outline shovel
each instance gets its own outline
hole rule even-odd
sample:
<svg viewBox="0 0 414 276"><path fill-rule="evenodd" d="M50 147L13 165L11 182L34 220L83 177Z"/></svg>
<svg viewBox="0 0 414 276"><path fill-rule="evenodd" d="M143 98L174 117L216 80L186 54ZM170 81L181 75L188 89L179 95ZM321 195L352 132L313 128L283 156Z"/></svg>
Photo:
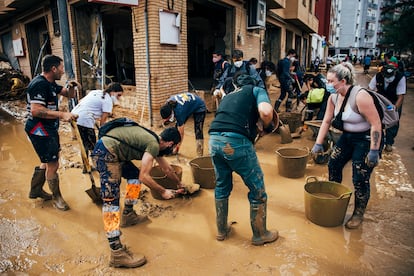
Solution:
<svg viewBox="0 0 414 276"><path fill-rule="evenodd" d="M288 124L287 126L283 124L284 123L280 120L279 132L281 136L281 143L284 144L291 143L293 141L292 138L290 130Z"/></svg>
<svg viewBox="0 0 414 276"><path fill-rule="evenodd" d="M84 146L77 126L76 121L72 120L71 123L77 139L79 142L81 154L83 165L84 165L86 170L89 175L91 183L91 188L86 190L85 191L95 204L100 205L103 203L103 202L100 195L100 187L96 187L93 175L92 174L91 168Z"/></svg>

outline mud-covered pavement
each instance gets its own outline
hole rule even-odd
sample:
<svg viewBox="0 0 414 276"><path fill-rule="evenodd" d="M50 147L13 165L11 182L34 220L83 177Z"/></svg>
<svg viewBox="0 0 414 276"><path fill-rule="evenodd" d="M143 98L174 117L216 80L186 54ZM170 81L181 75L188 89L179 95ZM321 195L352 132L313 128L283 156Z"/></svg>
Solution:
<svg viewBox="0 0 414 276"><path fill-rule="evenodd" d="M230 199L229 220L237 222L229 239L222 242L215 241L216 228L213 190L202 189L197 195L166 201L154 200L147 188L136 208L137 212L148 214L151 220L144 224L122 229L122 241L130 247L132 252L142 252L149 262L144 266L136 269L116 269L108 267L109 247L104 234L100 208L93 204L84 191L90 187L90 177L82 173L79 146L73 139L68 124L62 124L61 131L62 152L60 173L62 194L72 209L66 212L55 210L50 203L28 199L29 186L34 166L38 165L38 159L24 133L22 123L11 119L4 112L0 116L0 170L0 272L9 275L57 275L243 275L412 275L414 271L414 197L412 183L414 168L412 159L413 131L410 120L413 115L413 85L405 100L402 125L393 153L384 155L380 165L376 168L371 181L371 197L362 227L357 230L347 230L343 226L328 228L316 225L306 219L304 209L304 185L308 176L316 176L320 179L327 179L327 166L313 164L312 160L308 161L304 177L295 180L279 176L275 151L281 147L312 147L314 142L310 130L288 145L281 145L279 135L266 136L259 141L256 148L264 172L267 191L269 197L267 225L269 229L278 229L280 237L276 242L259 247L250 245L251 232L246 188L239 177L235 177L234 189ZM195 144L191 121L186 125L186 137L179 162L175 157L168 157L172 163L182 166L184 182L193 182L189 162L195 155ZM343 184L352 189L350 166L346 166ZM353 208L352 197L345 219L351 215ZM205 129L215 114L209 113ZM366 76L360 74L359 82L365 81Z"/></svg>

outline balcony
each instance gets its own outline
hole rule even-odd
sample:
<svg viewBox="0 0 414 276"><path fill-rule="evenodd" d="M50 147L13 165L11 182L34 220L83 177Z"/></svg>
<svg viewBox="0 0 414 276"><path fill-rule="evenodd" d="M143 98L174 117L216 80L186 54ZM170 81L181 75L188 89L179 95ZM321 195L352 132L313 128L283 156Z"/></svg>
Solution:
<svg viewBox="0 0 414 276"><path fill-rule="evenodd" d="M36 10L38 8L42 8L44 4L45 6L48 5L48 2L36 0L27 0L23 1L11 0L3 0L5 1L0 1L0 22L2 22L0 29L4 26L5 27L6 27L10 20L16 16L26 11L32 10Z"/></svg>
<svg viewBox="0 0 414 276"><path fill-rule="evenodd" d="M374 48L374 43L372 42L365 42L363 45L364 48Z"/></svg>
<svg viewBox="0 0 414 276"><path fill-rule="evenodd" d="M374 9L377 10L378 9L378 5L374 3L368 3L368 8Z"/></svg>
<svg viewBox="0 0 414 276"><path fill-rule="evenodd" d="M375 22L376 21L376 17L374 16L366 16L366 22Z"/></svg>
<svg viewBox="0 0 414 276"><path fill-rule="evenodd" d="M369 37L370 37L374 36L375 32L376 31L372 30L368 29L369 30L365 30L365 35Z"/></svg>
<svg viewBox="0 0 414 276"><path fill-rule="evenodd" d="M309 13L309 6L303 6L302 1L286 1L286 7L284 10L284 17L286 21L296 26L306 32L311 33L316 33L318 30L318 26L319 22L314 14Z"/></svg>
<svg viewBox="0 0 414 276"><path fill-rule="evenodd" d="M266 3L267 9L278 9L285 8L286 4L286 0L266 0Z"/></svg>

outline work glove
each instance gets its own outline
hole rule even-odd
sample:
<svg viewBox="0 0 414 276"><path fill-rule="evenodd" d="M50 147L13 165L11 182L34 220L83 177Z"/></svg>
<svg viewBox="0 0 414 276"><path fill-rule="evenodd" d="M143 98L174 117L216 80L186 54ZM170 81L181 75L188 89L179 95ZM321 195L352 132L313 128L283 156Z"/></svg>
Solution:
<svg viewBox="0 0 414 276"><path fill-rule="evenodd" d="M379 159L379 150L373 150L371 149L368 153L365 161L367 166L371 168L373 168L378 165Z"/></svg>
<svg viewBox="0 0 414 276"><path fill-rule="evenodd" d="M221 91L219 90L221 89L215 89L213 93L213 95L217 97L221 97L222 95Z"/></svg>
<svg viewBox="0 0 414 276"><path fill-rule="evenodd" d="M324 148L322 144L320 144L316 143L313 147L311 151L311 153L315 155L320 154L324 152Z"/></svg>

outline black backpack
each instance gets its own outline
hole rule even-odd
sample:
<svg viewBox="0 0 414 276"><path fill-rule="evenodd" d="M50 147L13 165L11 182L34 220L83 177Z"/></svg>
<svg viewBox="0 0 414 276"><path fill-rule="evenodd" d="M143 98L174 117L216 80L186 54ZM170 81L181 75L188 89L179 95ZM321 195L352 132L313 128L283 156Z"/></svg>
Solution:
<svg viewBox="0 0 414 276"><path fill-rule="evenodd" d="M151 134L159 141L159 138L157 134L151 130L144 127L140 125L136 122L130 119L125 117L120 117L122 118L117 118L113 120L107 122L99 128L98 135L99 140L101 137L106 136L117 140L121 142L122 143L127 144L127 143L113 136L109 135L107 135L108 132L113 129L119 127L123 127L138 126L144 129ZM129 146L133 148L135 148L130 145Z"/></svg>
<svg viewBox="0 0 414 276"><path fill-rule="evenodd" d="M98 135L98 137L99 139L104 136L111 130L118 127L129 126L139 126L139 124L132 120L128 118L123 117L121 118L117 118L113 120L107 122L99 128Z"/></svg>

